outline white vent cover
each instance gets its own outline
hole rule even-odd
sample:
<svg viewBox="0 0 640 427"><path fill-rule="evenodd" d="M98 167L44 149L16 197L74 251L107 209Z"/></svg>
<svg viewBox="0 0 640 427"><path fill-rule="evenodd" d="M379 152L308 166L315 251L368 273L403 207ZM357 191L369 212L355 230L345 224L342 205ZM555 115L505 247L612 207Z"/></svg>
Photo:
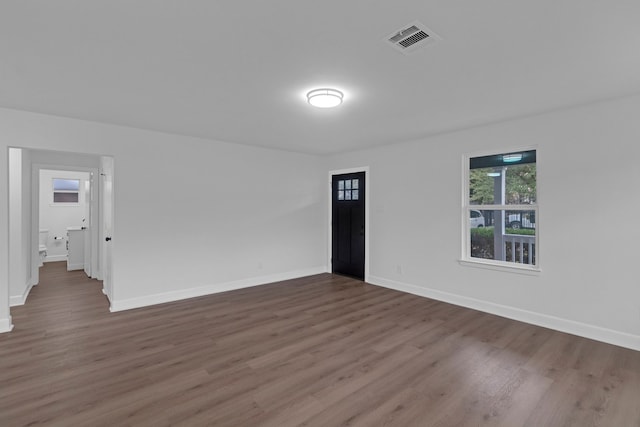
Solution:
<svg viewBox="0 0 640 427"><path fill-rule="evenodd" d="M418 22L414 22L386 37L386 40L396 49L406 54L411 53L418 49L441 39L440 37L430 30L424 25Z"/></svg>

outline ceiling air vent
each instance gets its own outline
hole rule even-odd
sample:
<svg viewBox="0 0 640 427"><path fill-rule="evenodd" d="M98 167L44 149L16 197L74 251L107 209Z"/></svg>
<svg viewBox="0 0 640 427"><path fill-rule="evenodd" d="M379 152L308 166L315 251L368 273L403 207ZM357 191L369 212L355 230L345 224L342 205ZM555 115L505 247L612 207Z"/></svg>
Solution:
<svg viewBox="0 0 640 427"><path fill-rule="evenodd" d="M414 22L406 27L393 33L386 38L388 42L398 50L404 53L409 53L413 52L417 49L440 39L435 33L419 22Z"/></svg>

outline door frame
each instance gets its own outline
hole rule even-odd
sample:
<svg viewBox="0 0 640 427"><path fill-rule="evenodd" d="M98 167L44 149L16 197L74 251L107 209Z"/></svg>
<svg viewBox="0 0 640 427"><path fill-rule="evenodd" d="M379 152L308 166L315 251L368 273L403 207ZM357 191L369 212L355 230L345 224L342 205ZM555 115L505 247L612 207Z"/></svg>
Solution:
<svg viewBox="0 0 640 427"><path fill-rule="evenodd" d="M113 248L112 237L114 233L115 223L114 196L115 156L100 155L99 197L101 209L98 234L100 243L100 262L102 275L100 279L104 282L102 292L107 298L110 304L109 310L113 312L114 291L113 268ZM108 191L105 187L107 178L109 177L110 187ZM105 228L110 228L108 237Z"/></svg>
<svg viewBox="0 0 640 427"><path fill-rule="evenodd" d="M332 252L333 244L332 221L332 210L333 206L332 197L332 179L334 175L338 175L361 172L365 172L365 255L364 278L365 283L369 281L369 269L370 263L369 259L370 227L370 191L371 187L370 170L369 166L362 166L353 168L334 170L330 170L328 173L328 240L327 267L327 272L332 273Z"/></svg>

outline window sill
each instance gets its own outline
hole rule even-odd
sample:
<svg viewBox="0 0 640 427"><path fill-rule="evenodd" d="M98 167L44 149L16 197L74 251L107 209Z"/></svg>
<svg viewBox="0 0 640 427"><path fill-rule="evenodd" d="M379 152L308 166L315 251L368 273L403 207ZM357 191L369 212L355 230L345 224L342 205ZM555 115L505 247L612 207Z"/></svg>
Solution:
<svg viewBox="0 0 640 427"><path fill-rule="evenodd" d="M457 260L461 266L487 269L497 271L534 276L537 276L542 272L538 266L530 266L514 263L515 264L502 263L498 264L485 261L464 259Z"/></svg>

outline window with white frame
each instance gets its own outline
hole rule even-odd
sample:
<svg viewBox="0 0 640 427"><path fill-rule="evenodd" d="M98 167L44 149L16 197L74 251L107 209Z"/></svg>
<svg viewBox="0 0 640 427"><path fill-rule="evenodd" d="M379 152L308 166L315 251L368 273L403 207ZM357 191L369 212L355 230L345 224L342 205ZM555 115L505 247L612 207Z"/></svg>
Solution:
<svg viewBox="0 0 640 427"><path fill-rule="evenodd" d="M79 198L80 180L74 179L53 178L53 204L60 204L79 203Z"/></svg>
<svg viewBox="0 0 640 427"><path fill-rule="evenodd" d="M538 220L536 157L536 149L474 157L469 157L466 164L467 169L464 201L464 234L466 242L464 250L463 259L482 263L533 269L538 268Z"/></svg>

